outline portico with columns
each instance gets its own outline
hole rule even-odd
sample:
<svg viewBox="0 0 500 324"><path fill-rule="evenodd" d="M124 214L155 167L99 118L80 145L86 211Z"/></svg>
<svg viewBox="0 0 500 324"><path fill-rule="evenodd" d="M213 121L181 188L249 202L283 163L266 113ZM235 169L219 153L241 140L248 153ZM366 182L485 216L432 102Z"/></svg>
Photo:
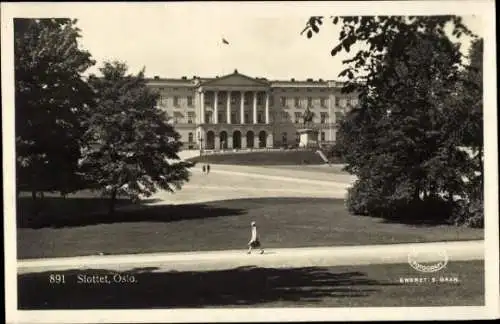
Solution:
<svg viewBox="0 0 500 324"><path fill-rule="evenodd" d="M236 71L232 74L200 83L197 88L197 93L199 97L197 110L198 120L197 132L203 149L210 150L264 148L271 148L273 144L273 135L270 117L270 86L267 81L250 77L240 74Z"/></svg>

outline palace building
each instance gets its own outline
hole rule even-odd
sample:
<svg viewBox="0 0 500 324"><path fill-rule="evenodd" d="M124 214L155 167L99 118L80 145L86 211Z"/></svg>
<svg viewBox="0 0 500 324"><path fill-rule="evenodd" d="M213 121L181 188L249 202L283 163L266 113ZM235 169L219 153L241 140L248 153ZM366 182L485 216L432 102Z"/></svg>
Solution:
<svg viewBox="0 0 500 324"><path fill-rule="evenodd" d="M284 81L272 81L265 78L253 78L239 73L236 69L232 74L214 78L199 77L174 79L156 77L147 80L148 86L156 90L161 94L157 105L168 113L169 120L180 134L184 149L201 149L208 150L287 147L296 145L299 139L298 130L304 128L302 116L307 108L314 114L312 125L318 132L318 144L334 143L336 136L336 121L351 107L357 104L357 97L353 94L341 94L341 82L309 79L302 81L293 79Z"/></svg>

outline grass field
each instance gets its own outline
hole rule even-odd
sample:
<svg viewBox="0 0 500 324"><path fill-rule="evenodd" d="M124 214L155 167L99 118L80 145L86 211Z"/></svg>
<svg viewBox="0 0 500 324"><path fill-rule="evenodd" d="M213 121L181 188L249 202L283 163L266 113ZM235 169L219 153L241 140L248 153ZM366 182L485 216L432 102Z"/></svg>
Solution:
<svg viewBox="0 0 500 324"><path fill-rule="evenodd" d="M253 152L237 153L233 153L210 155L206 155L198 156L189 160L194 162L218 164L249 165L263 166L268 165L320 165L325 163L319 155L313 151L297 151L292 150L288 151Z"/></svg>
<svg viewBox="0 0 500 324"><path fill-rule="evenodd" d="M250 235L249 225L252 220L257 222L263 244L270 248L378 244L483 239L483 230L448 226L429 226L386 223L380 219L350 215L345 209L343 200L312 198L261 198L218 201L200 204L144 206L138 210L118 211L112 216L100 213L92 213L70 212L47 215L22 226L17 231L17 244L18 258L31 258L91 255L99 253L111 254L238 249L245 249Z"/></svg>
<svg viewBox="0 0 500 324"><path fill-rule="evenodd" d="M50 284L47 278L55 272L18 275L18 307L23 310L46 309L103 309L148 308L251 307L385 307L438 306L484 306L484 261L470 261L466 262L452 262L444 269L434 274L424 274L416 272L407 264L378 265L338 267L274 268L242 267L228 270L189 272L157 272L155 268L139 268L125 273L113 272L98 269L88 270L70 270L56 273L65 275L65 284L58 285ZM108 275L111 281L114 275L119 274L124 278L134 277L135 283L87 284L77 283L77 275ZM427 283L402 283L400 279L427 278ZM440 278L452 279L452 282L439 282ZM432 277L436 278L437 283L431 283Z"/></svg>

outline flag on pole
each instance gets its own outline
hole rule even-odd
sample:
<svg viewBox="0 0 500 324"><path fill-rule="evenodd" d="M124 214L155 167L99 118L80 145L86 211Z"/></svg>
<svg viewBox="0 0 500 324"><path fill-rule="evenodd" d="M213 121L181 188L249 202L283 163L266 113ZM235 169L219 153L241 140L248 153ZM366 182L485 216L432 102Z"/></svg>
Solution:
<svg viewBox="0 0 500 324"><path fill-rule="evenodd" d="M228 45L229 45L229 42L224 38L222 38L222 43Z"/></svg>

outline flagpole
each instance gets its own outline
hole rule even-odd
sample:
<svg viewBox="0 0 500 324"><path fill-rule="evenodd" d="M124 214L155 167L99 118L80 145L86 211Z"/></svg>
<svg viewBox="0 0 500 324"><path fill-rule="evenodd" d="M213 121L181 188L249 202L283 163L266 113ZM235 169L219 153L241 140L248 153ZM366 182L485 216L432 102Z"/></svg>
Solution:
<svg viewBox="0 0 500 324"><path fill-rule="evenodd" d="M230 46L229 40L228 42L226 39L227 38L222 37L221 42L222 52L221 56L222 60L222 75L226 75L227 72L225 71L227 62L228 50L225 50L225 48Z"/></svg>

